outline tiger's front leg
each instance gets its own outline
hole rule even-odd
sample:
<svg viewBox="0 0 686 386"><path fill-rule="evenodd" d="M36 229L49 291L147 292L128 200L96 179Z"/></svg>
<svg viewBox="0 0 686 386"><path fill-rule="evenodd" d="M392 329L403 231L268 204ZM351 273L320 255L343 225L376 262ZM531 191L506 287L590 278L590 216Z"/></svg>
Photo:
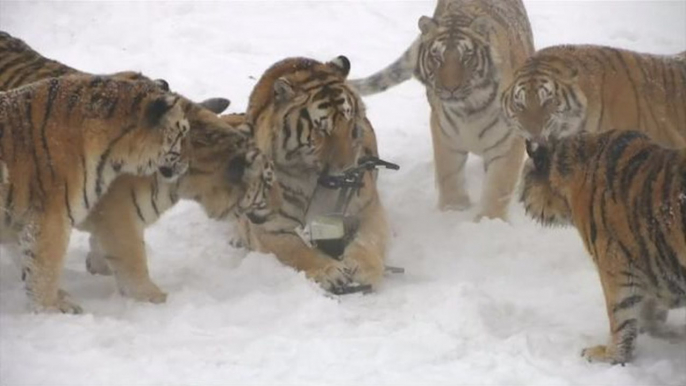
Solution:
<svg viewBox="0 0 686 386"><path fill-rule="evenodd" d="M241 219L242 224L241 229L250 229L251 238L245 244L252 245L254 249L262 252L275 254L280 262L306 274L308 278L313 280L329 292L352 283L352 276L349 268L345 263L332 258L315 248L308 247L298 235L287 233L271 233L256 226L248 225L246 219ZM245 231L242 236L245 238Z"/></svg>
<svg viewBox="0 0 686 386"><path fill-rule="evenodd" d="M374 203L369 205L359 216L361 221L357 234L345 250L342 261L353 273L352 277L353 281L359 284L369 284L375 287L380 281L384 272L384 263L388 239L388 225L384 209L381 203L377 198Z"/></svg>
<svg viewBox="0 0 686 386"><path fill-rule="evenodd" d="M482 194L480 202L481 208L476 220L484 218L508 220L508 208L520 174L525 152L524 139L511 132L505 134L501 143L496 142L493 147L486 149L484 153L484 165L486 172L482 190Z"/></svg>
<svg viewBox="0 0 686 386"><path fill-rule="evenodd" d="M607 345L600 345L587 348L582 351L582 356L591 362L605 362L615 364L623 364L629 362L632 358L639 327L639 318L644 296L638 292L622 287L620 281L622 276L619 272L622 268L621 262L608 260L617 258L616 253L609 248L607 255L600 257L596 263L600 277L606 304L606 308L609 320L611 338ZM599 242L599 248L603 248Z"/></svg>
<svg viewBox="0 0 686 386"><path fill-rule="evenodd" d="M451 138L447 137L443 132L439 118L432 107L431 119L430 122L431 127L434 157L435 179L438 190L439 200L438 208L443 211L452 210L465 210L471 207L471 202L468 194L466 188L465 168L469 153L455 148ZM456 128L447 128L444 130L456 130Z"/></svg>
<svg viewBox="0 0 686 386"><path fill-rule="evenodd" d="M22 279L25 283L26 291L32 307L37 311L58 311L64 313L78 314L82 312L81 307L69 300L67 293L59 288L64 258L67 250L71 229L65 208L52 208L48 207L47 211L42 213L35 213L32 220L25 225L19 240L20 246L24 261L23 262Z"/></svg>
<svg viewBox="0 0 686 386"><path fill-rule="evenodd" d="M121 294L139 301L155 303L165 303L167 296L150 278L147 263L144 236L144 224L138 221L134 214L122 208L118 209L116 215L103 205L102 210L94 211L88 220L88 229L91 233L91 245L96 247L88 256L87 266L91 272L99 267L98 273L107 273L110 269L113 274ZM111 195L104 199L112 202ZM100 204L109 204L103 200Z"/></svg>

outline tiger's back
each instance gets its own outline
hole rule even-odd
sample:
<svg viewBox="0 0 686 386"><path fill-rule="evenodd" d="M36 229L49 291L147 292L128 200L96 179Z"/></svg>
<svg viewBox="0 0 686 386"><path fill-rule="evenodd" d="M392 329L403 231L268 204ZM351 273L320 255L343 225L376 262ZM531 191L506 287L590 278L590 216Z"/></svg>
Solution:
<svg viewBox="0 0 686 386"><path fill-rule="evenodd" d="M674 331L664 324L668 309L686 306L686 151L662 148L640 132L613 130L604 133L584 133L546 143L530 149L531 158L524 170L522 199L529 215L545 224L573 224L577 229L596 265L604 292L612 337L609 345L592 347L583 352L588 360L622 363L631 360L636 336L641 328L656 336L686 338L686 331Z"/></svg>
<svg viewBox="0 0 686 386"><path fill-rule="evenodd" d="M673 147L686 147L686 62L677 55L654 55L601 46L583 45L565 45L550 47L539 51L518 70L515 79L502 96L503 108L513 124L520 132L529 137L565 136L582 131L599 132L611 129L640 130L664 146Z"/></svg>
<svg viewBox="0 0 686 386"><path fill-rule="evenodd" d="M45 57L41 55L20 39L14 37L5 32L0 31L0 91L5 91L44 79L69 75L88 75L83 72L59 62ZM131 71L124 71L112 75L120 79L137 80L149 79L139 73Z"/></svg>

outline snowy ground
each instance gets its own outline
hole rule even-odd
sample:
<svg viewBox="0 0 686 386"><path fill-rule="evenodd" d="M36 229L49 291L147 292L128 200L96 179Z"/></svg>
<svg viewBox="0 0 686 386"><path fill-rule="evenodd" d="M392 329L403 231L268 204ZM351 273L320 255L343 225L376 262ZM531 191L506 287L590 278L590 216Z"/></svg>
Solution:
<svg viewBox="0 0 686 386"><path fill-rule="evenodd" d="M0 385L38 385L337 384L639 385L686 385L686 347L640 336L635 362L625 367L585 363L578 354L583 347L605 341L608 328L599 280L574 230L544 230L525 218L518 204L512 207L512 225L497 221L471 222L472 213L439 213L435 208L427 105L422 87L415 80L367 100L369 115L378 132L381 156L402 165L400 172L382 172L379 183L394 232L388 263L406 268L407 274L389 277L375 294L329 297L298 273L279 264L273 256L236 250L228 244L229 225L208 221L195 203L182 202L146 233L152 277L171 296L165 305L140 304L119 296L111 278L89 276L84 267L88 236L74 233L62 282L87 312L81 316L29 314L18 271L3 249L0 261ZM325 60L344 53L352 60L354 77L364 76L392 62L417 35L416 19L433 11L434 2L293 2L19 3L0 1L0 28L18 36L44 54L84 70L103 73L132 68L167 80L177 90L196 99L219 95L231 98L233 111L241 111L256 80L271 63L288 56L307 56ZM586 2L526 1L538 48L561 43L601 43L658 54L686 50L686 2ZM472 197L477 200L481 178L481 164L475 158L468 165ZM685 323L686 312L672 313L670 323Z"/></svg>

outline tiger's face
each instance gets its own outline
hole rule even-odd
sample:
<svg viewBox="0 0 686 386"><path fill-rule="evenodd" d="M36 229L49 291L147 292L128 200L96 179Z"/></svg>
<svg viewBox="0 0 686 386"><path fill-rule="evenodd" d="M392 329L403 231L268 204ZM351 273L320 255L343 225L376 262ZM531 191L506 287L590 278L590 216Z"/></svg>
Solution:
<svg viewBox="0 0 686 386"><path fill-rule="evenodd" d="M168 95L156 106L154 101L150 109L168 109L161 118L158 125L159 129L157 134L162 137L162 147L159 153L158 170L159 174L167 181L173 181L187 171L189 166L189 160L185 153L184 148L189 146L187 138L190 128L190 124L186 116L182 103L179 98L172 95Z"/></svg>
<svg viewBox="0 0 686 386"><path fill-rule="evenodd" d="M365 111L360 99L345 82L350 69L350 63L344 56L340 56L329 62L317 64L308 71L297 72L277 79L274 84L276 121L283 125L276 134L275 145L284 148L275 154L276 162L282 165L319 173L326 171L341 171L355 164L361 147L362 125L366 124Z"/></svg>
<svg viewBox="0 0 686 386"><path fill-rule="evenodd" d="M586 99L583 93L576 85L575 76L571 74L564 76L538 71L532 73L525 67L517 72L514 82L503 92L501 101L506 117L512 126L524 137L531 139L569 136L580 132L584 129L586 113Z"/></svg>
<svg viewBox="0 0 686 386"><path fill-rule="evenodd" d="M468 99L483 102L492 96L493 85L496 89L494 59L488 38L488 25L483 19L476 19L470 25L463 27L457 27L451 23L443 25L424 15L419 21L419 25L422 35L417 67L418 77L442 101L450 103L464 103Z"/></svg>

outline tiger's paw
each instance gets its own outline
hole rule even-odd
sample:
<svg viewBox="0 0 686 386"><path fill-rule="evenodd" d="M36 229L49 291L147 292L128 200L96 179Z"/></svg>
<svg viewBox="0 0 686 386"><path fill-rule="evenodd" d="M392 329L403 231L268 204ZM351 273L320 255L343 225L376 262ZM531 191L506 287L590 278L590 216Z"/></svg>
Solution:
<svg viewBox="0 0 686 386"><path fill-rule="evenodd" d="M454 199L441 199L439 203L439 211L463 211L467 210L471 208L472 204L468 196L459 196Z"/></svg>
<svg viewBox="0 0 686 386"><path fill-rule="evenodd" d="M323 268L308 273L307 276L312 278L316 282L323 288L328 291L334 293L345 287L350 286L353 282L353 278L354 272L352 267L340 261L330 258L326 259L330 259L330 263Z"/></svg>
<svg viewBox="0 0 686 386"><path fill-rule="evenodd" d="M124 288L120 287L120 292L123 296L131 298L137 301L158 304L165 303L168 295L159 289L159 287L150 281L135 285L128 285Z"/></svg>
<svg viewBox="0 0 686 386"><path fill-rule="evenodd" d="M595 346L583 349L581 355L585 358L590 362L598 362L614 364L619 364L623 365L629 361L629 358L621 355L614 350L604 345Z"/></svg>
<svg viewBox="0 0 686 386"><path fill-rule="evenodd" d="M105 258L101 255L93 252L89 252L86 259L86 267L88 272L94 275L112 276L112 272Z"/></svg>
<svg viewBox="0 0 686 386"><path fill-rule="evenodd" d="M69 295L66 291L59 289L57 298L53 301L49 302L41 302L34 305L33 307L35 312L51 312L67 314L79 314L83 313L83 309L78 305L69 299Z"/></svg>

